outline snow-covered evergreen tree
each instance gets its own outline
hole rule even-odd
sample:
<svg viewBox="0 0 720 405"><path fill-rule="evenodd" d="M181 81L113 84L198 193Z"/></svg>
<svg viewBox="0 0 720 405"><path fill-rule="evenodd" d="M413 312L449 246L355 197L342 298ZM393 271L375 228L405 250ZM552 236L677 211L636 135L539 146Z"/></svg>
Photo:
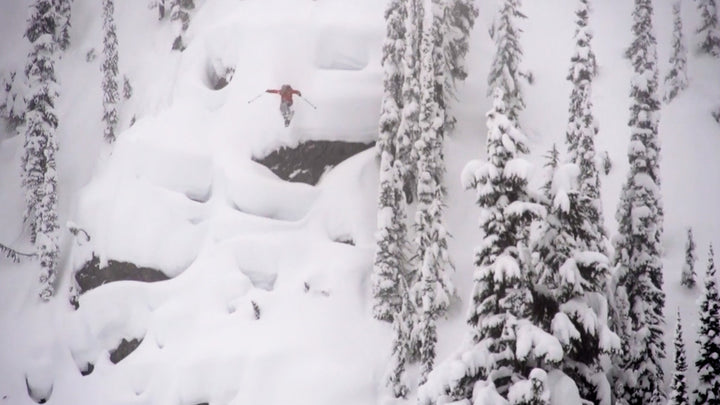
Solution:
<svg viewBox="0 0 720 405"><path fill-rule="evenodd" d="M522 51L518 36L522 31L517 25L518 18L526 18L520 11L521 0L501 0L499 15L493 26L491 33L495 43L495 53L488 78L488 95L494 94L496 88L502 88L507 115L517 126L519 113L525 107L520 80L521 73L520 66Z"/></svg>
<svg viewBox="0 0 720 405"><path fill-rule="evenodd" d="M692 228L688 228L687 239L685 247L685 264L683 265L681 277L681 285L689 288L693 288L696 284L694 267L696 259L695 252L695 244L692 232Z"/></svg>
<svg viewBox="0 0 720 405"><path fill-rule="evenodd" d="M689 405L690 403L688 392L687 380L686 376L687 368L687 364L685 350L685 346L682 334L682 326L680 312L678 308L674 342L675 352L674 360L675 368L671 389L670 400L669 405Z"/></svg>
<svg viewBox="0 0 720 405"><path fill-rule="evenodd" d="M16 128L20 126L24 121L26 104L25 95L27 91L25 80L25 76L21 74L18 76L16 71L12 71L6 73L0 80L0 118L6 119L12 127Z"/></svg>
<svg viewBox="0 0 720 405"><path fill-rule="evenodd" d="M448 256L447 235L443 220L444 198L443 178L445 170L443 149L445 109L438 103L437 91L445 85L444 75L436 73L443 68L442 47L444 32L441 16L437 16L438 2L432 2L433 8L429 11L433 13L432 23L426 25L421 42L421 72L420 81L421 103L419 119L421 133L420 138L413 146L418 157L417 169L418 175L418 201L415 219L416 228L417 266L417 273L418 280L414 287L415 297L419 318L417 326L417 333L422 371L421 376L421 384L433 367L435 357L436 321L446 310L454 293L454 288L451 278L453 267Z"/></svg>
<svg viewBox="0 0 720 405"><path fill-rule="evenodd" d="M528 163L520 156L528 152L525 137L505 114L502 88L496 88L494 95L494 105L487 115L487 162L473 161L468 163L463 172L462 181L466 188L476 190L478 203L483 210L479 223L485 235L475 254L474 282L468 320L471 331L471 343L455 360L450 360L453 371L450 375L441 372L436 377L432 374L422 390L421 403L444 403L471 398L477 381L486 380L494 385L501 395L507 396L513 385L526 383L532 369L549 365L558 365L562 358L562 348L556 338L545 332L530 320L533 299L530 286L529 255L527 247L530 221L544 213L543 206L532 202L527 190Z"/></svg>
<svg viewBox="0 0 720 405"><path fill-rule="evenodd" d="M606 394L609 383L601 364L602 357L620 350L620 339L609 329L608 304L604 295L606 281L609 276L609 260L606 255L588 247L584 233L588 229L592 214L583 200L587 198L579 190L580 170L576 164L557 165L548 193L550 198L547 217L541 223L532 247L533 252L538 253L538 261L534 269L535 277L532 284L534 301L533 312L534 320L552 334L562 343L565 354L560 369L573 378L583 398L598 404L609 404L611 399Z"/></svg>
<svg viewBox="0 0 720 405"><path fill-rule="evenodd" d="M114 0L103 0L103 28L104 32L103 53L103 63L101 68L103 73L103 79L102 83L103 93L103 107L104 137L107 142L111 143L115 141L116 137L115 131L118 120L118 106L120 99L118 87L119 80L118 61L118 42L114 20Z"/></svg>
<svg viewBox="0 0 720 405"><path fill-rule="evenodd" d="M390 0L385 13L386 33L383 48L382 64L384 71L384 88L379 126L379 136L376 146L380 159L380 169L378 207L377 242L374 265L371 278L373 297L373 316L378 319L391 322L395 313L400 312L400 298L398 294L399 279L404 275L405 256L404 251L407 238L405 200L402 191L402 180L398 172L395 138L399 127L403 102L402 94L403 78L402 60L405 46L405 28L406 6L404 0Z"/></svg>
<svg viewBox="0 0 720 405"><path fill-rule="evenodd" d="M40 297L47 301L54 293L54 282L58 256L59 227L57 221L57 200L55 160L55 154L57 150L56 131L58 123L55 111L55 103L58 97L58 91L55 74L56 52L57 46L55 42L56 24L56 11L52 0L36 0L32 7L27 29L25 35L32 44L25 70L29 85L25 118L25 135L24 154L22 160L22 182L25 189L26 205L25 220L30 224L31 238L35 244L41 266L40 283Z"/></svg>
<svg viewBox="0 0 720 405"><path fill-rule="evenodd" d="M54 0L57 13L57 19L56 42L61 50L66 50L70 44L70 36L69 32L71 27L71 14L72 0Z"/></svg>
<svg viewBox="0 0 720 405"><path fill-rule="evenodd" d="M394 397L399 398L405 398L409 392L409 388L406 377L406 366L412 357L413 349L413 323L409 321L412 320L416 314L414 312L409 289L404 279L400 279L396 287L400 301L400 308L398 312L394 314L392 323L393 329L393 339L391 356L389 366L385 378L386 384L391 390Z"/></svg>
<svg viewBox="0 0 720 405"><path fill-rule="evenodd" d="M672 101L682 90L686 89L688 85L687 68L687 51L684 39L681 15L681 2L677 1L673 6L674 27L673 30L673 49L669 60L671 67L665 78L665 93L664 100L668 102Z"/></svg>
<svg viewBox="0 0 720 405"><path fill-rule="evenodd" d="M575 41L575 49L571 59L571 67L567 79L575 83L586 80L591 81L597 74L597 63L596 56L591 46L591 41L593 36L589 26L590 7L589 0L578 0L578 5L575 12L576 16Z"/></svg>
<svg viewBox="0 0 720 405"><path fill-rule="evenodd" d="M718 11L716 3L716 0L697 0L699 9L701 16L701 22L700 26L697 30L697 33L701 35L702 40L700 44L700 48L702 52L712 55L716 57L720 57L720 24L718 20Z"/></svg>
<svg viewBox="0 0 720 405"><path fill-rule="evenodd" d="M544 156L546 162L544 165L547 171L546 180L542 187L543 192L546 199L551 200L552 198L551 193L554 174L556 170L560 163L560 153L555 143L553 143L552 147Z"/></svg>
<svg viewBox="0 0 720 405"><path fill-rule="evenodd" d="M630 121L631 137L628 158L630 166L628 177L624 185L616 217L619 224L618 234L615 240L615 296L627 298L627 312L620 311L616 303L614 315L615 330L624 334L620 336L624 341L624 351L617 362L626 375L616 385L616 397L628 404L660 404L666 401L664 386L664 374L661 364L666 355L663 334L664 318L663 314L664 300L660 239L663 219L660 190L658 125L660 104L657 95L658 80L656 43L652 26L652 0L635 0L633 32L634 39L628 53L635 71L631 86L631 116Z"/></svg>
<svg viewBox="0 0 720 405"><path fill-rule="evenodd" d="M405 26L405 45L402 63L403 75L402 95L403 103L400 122L396 138L395 137L398 169L403 180L403 191L407 202L411 203L416 196L417 174L416 163L419 157L413 149L413 144L419 139L420 133L419 121L420 107L420 45L424 14L423 0L408 0L406 9Z"/></svg>
<svg viewBox="0 0 720 405"><path fill-rule="evenodd" d="M580 170L578 180L579 199L577 199L578 209L587 212L587 221L580 221L577 225L584 228L572 231L580 240L582 248L606 254L606 235L600 197L600 180L596 161L595 140L598 130L594 117L591 96L592 82L597 70L597 63L591 44L592 35L589 31L589 7L588 0L579 0L576 16L575 46L567 79L573 83L570 99L568 129L566 135L566 142L568 153L568 160L578 166Z"/></svg>
<svg viewBox="0 0 720 405"><path fill-rule="evenodd" d="M698 385L694 392L694 404L698 405L705 404L720 404L720 292L717 285L718 279L714 263L714 254L712 245L710 245L708 255L708 262L703 295L700 304L700 310L698 338L699 351L695 362L698 372Z"/></svg>
<svg viewBox="0 0 720 405"><path fill-rule="evenodd" d="M442 88L442 92L437 92L438 103L445 106L444 130L448 132L454 128L456 120L449 107L451 101L455 95L455 87L458 81L464 80L468 75L465 65L465 58L470 49L469 38L479 12L473 0L433 0L434 7L433 18L443 18L445 26L441 44L436 45L440 50L438 57L444 60L445 71L445 84Z"/></svg>
<svg viewBox="0 0 720 405"><path fill-rule="evenodd" d="M505 394L512 382L524 379L531 368L525 369L532 361L516 357L514 348L517 343L517 334L521 323L529 318L532 302L528 279L527 241L530 221L544 210L541 206L532 202L527 190L527 162L520 156L529 152L525 138L506 114L502 86L495 89L493 109L488 113L487 155L488 161L483 164L470 164L465 173L465 187L476 189L478 205L486 211L479 221L485 235L475 254L474 283L468 321L472 329L473 341L479 345L486 345L496 360L489 369L481 371L482 378L492 378L500 394Z"/></svg>

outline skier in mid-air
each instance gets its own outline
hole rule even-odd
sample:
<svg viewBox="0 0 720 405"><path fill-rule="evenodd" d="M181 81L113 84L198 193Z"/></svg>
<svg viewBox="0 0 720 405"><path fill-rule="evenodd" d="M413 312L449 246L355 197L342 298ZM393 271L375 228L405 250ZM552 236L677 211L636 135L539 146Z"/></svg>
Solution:
<svg viewBox="0 0 720 405"><path fill-rule="evenodd" d="M302 97L302 93L298 90L294 89L288 84L283 84L279 90L273 89L267 89L265 93L270 93L279 94L281 98L280 109L282 115L284 119L285 127L288 127L292 118L294 114L294 110L292 109L293 101L293 94L297 94L298 96Z"/></svg>

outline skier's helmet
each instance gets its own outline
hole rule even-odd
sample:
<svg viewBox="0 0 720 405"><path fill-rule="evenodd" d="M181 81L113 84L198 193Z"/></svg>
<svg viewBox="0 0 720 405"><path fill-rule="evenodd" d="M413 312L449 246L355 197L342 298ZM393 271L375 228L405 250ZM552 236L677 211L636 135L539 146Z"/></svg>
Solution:
<svg viewBox="0 0 720 405"><path fill-rule="evenodd" d="M285 84L281 86L281 92L284 92L291 91L291 86L287 84Z"/></svg>

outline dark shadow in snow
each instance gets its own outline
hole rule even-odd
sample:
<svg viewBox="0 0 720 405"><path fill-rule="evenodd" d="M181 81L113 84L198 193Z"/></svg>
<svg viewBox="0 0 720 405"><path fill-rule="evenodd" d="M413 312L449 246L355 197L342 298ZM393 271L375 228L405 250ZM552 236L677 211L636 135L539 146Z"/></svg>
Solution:
<svg viewBox="0 0 720 405"><path fill-rule="evenodd" d="M281 179L292 182L300 182L312 185L316 185L323 174L350 157L374 146L374 142L370 143L314 140L304 142L293 148L283 147L270 153L266 156L259 158L253 157L253 160L267 167Z"/></svg>
<svg viewBox="0 0 720 405"><path fill-rule="evenodd" d="M129 280L134 281L150 282L163 281L169 279L167 275L161 271L156 269L145 267L139 267L132 263L112 260L109 260L107 266L100 268L100 261L98 257L93 255L92 259L84 264L82 268L75 273L75 279L78 285L80 294L110 282Z"/></svg>
<svg viewBox="0 0 720 405"><path fill-rule="evenodd" d="M140 339L134 338L130 340L123 338L119 344L116 348L110 351L110 361L114 364L116 364L125 358L134 351L135 351L144 339Z"/></svg>

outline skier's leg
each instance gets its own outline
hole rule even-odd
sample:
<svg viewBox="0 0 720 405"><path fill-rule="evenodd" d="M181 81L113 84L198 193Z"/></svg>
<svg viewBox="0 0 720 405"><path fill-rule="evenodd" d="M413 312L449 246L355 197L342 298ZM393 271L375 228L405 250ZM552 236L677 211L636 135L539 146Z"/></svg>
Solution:
<svg viewBox="0 0 720 405"><path fill-rule="evenodd" d="M292 112L290 107L287 103L283 102L282 104L281 102L281 113L284 119L285 125L286 127L289 126L290 122L292 118Z"/></svg>

